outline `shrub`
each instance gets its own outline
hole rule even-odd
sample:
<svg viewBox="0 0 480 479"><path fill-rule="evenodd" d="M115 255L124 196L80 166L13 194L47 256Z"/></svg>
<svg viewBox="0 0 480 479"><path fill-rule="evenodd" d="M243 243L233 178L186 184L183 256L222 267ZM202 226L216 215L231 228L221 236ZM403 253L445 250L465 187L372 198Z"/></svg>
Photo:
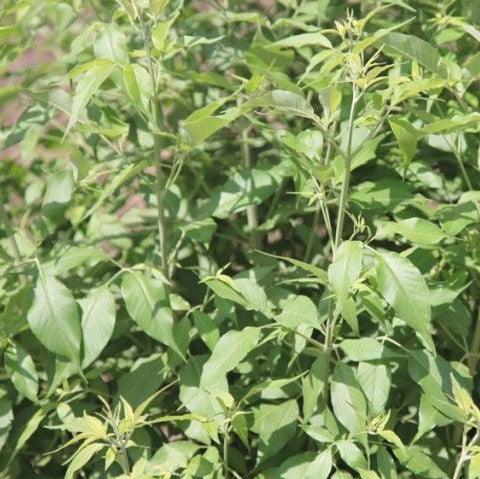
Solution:
<svg viewBox="0 0 480 479"><path fill-rule="evenodd" d="M180 0L4 0L0 7L1 201L0 206L0 334L4 368L0 386L0 469L4 478L127 478L386 479L407 478L480 478L480 412L477 406L480 347L480 199L479 150L480 5L479 1L369 0L188 1Z"/></svg>

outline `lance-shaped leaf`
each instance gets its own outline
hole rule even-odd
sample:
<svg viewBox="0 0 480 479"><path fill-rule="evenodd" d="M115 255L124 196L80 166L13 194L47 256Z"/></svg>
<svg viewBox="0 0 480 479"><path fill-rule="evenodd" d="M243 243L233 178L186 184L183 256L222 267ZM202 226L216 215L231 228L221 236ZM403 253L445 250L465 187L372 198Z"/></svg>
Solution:
<svg viewBox="0 0 480 479"><path fill-rule="evenodd" d="M397 222L390 222L380 223L377 232L377 236L389 235L390 234L399 234L411 242L422 245L434 245L439 243L447 237L444 232L436 225L430 221L420 218L411 217Z"/></svg>
<svg viewBox="0 0 480 479"><path fill-rule="evenodd" d="M258 458L260 462L277 453L293 436L297 427L296 421L298 417L299 413L298 405L296 400L292 399L279 404L262 404L254 413L254 424L251 430L259 435Z"/></svg>
<svg viewBox="0 0 480 479"><path fill-rule="evenodd" d="M367 404L361 388L355 375L352 369L344 363L338 362L335 368L331 384L331 395L334 414L343 426L351 433L358 433L365 430L367 415Z"/></svg>
<svg viewBox="0 0 480 479"><path fill-rule="evenodd" d="M211 388L218 382L217 379L235 368L256 346L259 340L260 332L259 328L248 327L241 331L230 331L220 338L214 348L211 356L208 361L204 364L200 384L205 389Z"/></svg>
<svg viewBox="0 0 480 479"><path fill-rule="evenodd" d="M319 32L313 32L309 33L304 33L287 37L269 45L269 47L292 48L302 48L308 46L320 47L325 48L331 48L331 42L324 35Z"/></svg>
<svg viewBox="0 0 480 479"><path fill-rule="evenodd" d="M54 353L67 358L75 363L79 362L80 349L82 340L78 307L76 302L68 288L54 277L46 274L40 266L35 289L33 303L28 313L27 317L31 330L40 342L48 349Z"/></svg>
<svg viewBox="0 0 480 479"><path fill-rule="evenodd" d="M65 479L73 479L75 473L88 463L93 456L106 446L105 444L99 443L93 443L80 448L74 455L69 465L65 474Z"/></svg>
<svg viewBox="0 0 480 479"><path fill-rule="evenodd" d="M64 137L68 134L69 130L73 127L78 120L84 107L86 106L91 98L102 84L108 77L115 67L115 63L109 60L103 59L98 59L89 63L88 68L77 83L72 103L69 122L65 131Z"/></svg>
<svg viewBox="0 0 480 479"><path fill-rule="evenodd" d="M385 45L398 52L402 56L415 61L433 73L440 77L446 77L446 69L442 62L442 58L437 50L429 43L413 35L410 35L397 32L390 32L378 42Z"/></svg>
<svg viewBox="0 0 480 479"><path fill-rule="evenodd" d="M188 330L186 338L182 327L174 323L173 313L170 304L168 294L161 281L147 276L139 272L129 272L123 276L121 289L128 313L139 327L148 335L161 342L175 351L184 359L188 340Z"/></svg>
<svg viewBox="0 0 480 479"><path fill-rule="evenodd" d="M38 377L34 362L28 353L18 346L12 345L6 350L4 359L7 372L16 389L27 398L34 402L37 400L38 384Z"/></svg>
<svg viewBox="0 0 480 479"><path fill-rule="evenodd" d="M389 122L393 133L398 142L404 164L404 168L408 168L409 165L415 154L417 145L420 135L417 131L408 121L403 118L391 118Z"/></svg>
<svg viewBox="0 0 480 479"><path fill-rule="evenodd" d="M107 287L104 286L90 291L87 297L79 301L81 307L83 312L81 322L84 344L84 351L82 363L84 368L93 362L99 355L108 342L112 334L115 323L115 300Z"/></svg>
<svg viewBox="0 0 480 479"><path fill-rule="evenodd" d="M331 286L337 297L337 309L342 310L351 288L354 283L358 278L361 272L363 255L363 246L361 242L355 241L344 241L334 255L334 259L328 270L328 278Z"/></svg>
<svg viewBox="0 0 480 479"><path fill-rule="evenodd" d="M377 286L379 291L384 298L394 309L399 317L415 330L429 350L433 352L435 349L431 335L430 328L431 315L430 292L425 280L418 269L406 258L396 253L379 253L377 267Z"/></svg>

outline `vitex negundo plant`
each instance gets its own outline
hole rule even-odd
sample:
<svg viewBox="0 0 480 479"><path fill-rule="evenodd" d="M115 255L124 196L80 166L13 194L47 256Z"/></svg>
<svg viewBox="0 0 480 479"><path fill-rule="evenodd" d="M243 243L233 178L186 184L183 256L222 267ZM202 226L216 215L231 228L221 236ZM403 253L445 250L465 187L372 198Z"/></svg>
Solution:
<svg viewBox="0 0 480 479"><path fill-rule="evenodd" d="M474 479L480 476L480 426L478 369L480 354L480 192L479 155L480 3L476 0L241 0L4 0L0 7L0 184L0 333L4 367L0 387L0 477L86 478L335 479Z"/></svg>

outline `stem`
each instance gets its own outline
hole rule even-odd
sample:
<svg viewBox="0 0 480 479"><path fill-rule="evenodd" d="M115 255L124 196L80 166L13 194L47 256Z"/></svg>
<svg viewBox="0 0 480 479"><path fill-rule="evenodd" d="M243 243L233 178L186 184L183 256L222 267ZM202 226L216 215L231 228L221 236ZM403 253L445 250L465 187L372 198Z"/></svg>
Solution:
<svg viewBox="0 0 480 479"><path fill-rule="evenodd" d="M472 377L475 375L477 366L479 359L478 355L480 351L480 307L477 314L477 319L473 336L469 356L467 360L469 369Z"/></svg>
<svg viewBox="0 0 480 479"><path fill-rule="evenodd" d="M341 189L340 202L338 208L336 233L335 238L335 245L334 250L336 251L342 240L343 230L345 219L345 212L347 204L347 200L351 174L352 152L353 128L358 93L357 92L357 88L355 84L353 84L352 97L349 120L348 121L347 133L348 137L347 150L344 168L345 166L344 176Z"/></svg>
<svg viewBox="0 0 480 479"><path fill-rule="evenodd" d="M130 465L127 453L125 448L122 444L120 447L120 455L119 462L125 475L130 475Z"/></svg>
<svg viewBox="0 0 480 479"><path fill-rule="evenodd" d="M462 448L452 479L460 479L462 471L464 467L466 461L469 460L468 449L475 445L478 441L480 437L480 431L477 429L476 433L467 445L467 431L465 428L462 439Z"/></svg>
<svg viewBox="0 0 480 479"><path fill-rule="evenodd" d="M18 244L15 238L13 229L9 220L8 215L5 209L3 198L4 197L0 197L0 221L3 225L10 243L13 253L14 257L15 265L16 266L22 262L22 259Z"/></svg>
<svg viewBox="0 0 480 479"><path fill-rule="evenodd" d="M259 247L258 224L258 213L256 205L249 205L246 210L247 218L247 222L250 232L250 244L253 249L257 249ZM250 127L243 129L242 134L242 147L244 163L247 170L251 168L252 164L250 148L248 142L248 136L250 131Z"/></svg>
<svg viewBox="0 0 480 479"><path fill-rule="evenodd" d="M325 355L325 366L324 389L323 394L325 405L326 406L328 405L329 395L329 382L330 366L332 349L333 331L335 321L333 315L333 302L331 299L329 302L329 309L325 329L324 347Z"/></svg>
<svg viewBox="0 0 480 479"><path fill-rule="evenodd" d="M352 99L348 123L347 132L348 137L347 150L345 158L345 165L344 177L342 183L340 199L338 207L337 222L335 238L333 246L333 254L334 258L342 239L345 215L351 173L352 153L353 127L356 107L358 99L357 86L353 82L352 93ZM324 382L324 399L326 404L328 404L329 394L328 380L330 371L331 353L333 339L333 331L335 324L335 319L333 309L333 303L331 299L329 302L329 310L325 328L324 348L326 355L325 377Z"/></svg>
<svg viewBox="0 0 480 479"><path fill-rule="evenodd" d="M225 423L224 428L225 426L223 441L223 461L225 472L225 479L229 479L230 477L230 468L228 462L229 437L228 427Z"/></svg>
<svg viewBox="0 0 480 479"><path fill-rule="evenodd" d="M147 56L148 68L152 91L152 96L150 100L150 114L153 125L153 130L154 144L153 157L156 170L156 176L154 188L156 197L157 217L157 225L159 240L159 251L161 266L161 270L165 277L169 280L168 259L168 250L166 240L166 229L164 211L165 183L162 170L161 147L161 138L160 131L162 127L162 122L161 107L157 99L157 81L153 62L150 42L148 41L145 24L143 20L142 14L138 8L136 0L133 1L134 5L139 13L140 25L140 29Z"/></svg>
<svg viewBox="0 0 480 479"><path fill-rule="evenodd" d="M316 230L318 226L320 217L320 211L321 207L319 205L315 211L313 219L312 228L310 232L306 249L304 257L304 261L309 262L309 261L313 247L315 235L316 235Z"/></svg>
<svg viewBox="0 0 480 479"><path fill-rule="evenodd" d="M170 255L168 268L169 270L169 277L172 277L175 270L175 264L176 258L183 242L185 237L185 233L183 230L175 246Z"/></svg>

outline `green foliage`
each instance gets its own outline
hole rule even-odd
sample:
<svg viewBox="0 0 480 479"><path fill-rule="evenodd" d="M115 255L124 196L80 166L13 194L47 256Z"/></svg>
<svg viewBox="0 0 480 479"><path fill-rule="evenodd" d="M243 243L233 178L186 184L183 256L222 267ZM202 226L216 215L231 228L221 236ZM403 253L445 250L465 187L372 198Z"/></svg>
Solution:
<svg viewBox="0 0 480 479"><path fill-rule="evenodd" d="M242 0L5 0L0 5L0 345L3 369L0 378L0 477L167 479L443 479L480 478L480 141L480 54L480 2L476 0Z"/></svg>

